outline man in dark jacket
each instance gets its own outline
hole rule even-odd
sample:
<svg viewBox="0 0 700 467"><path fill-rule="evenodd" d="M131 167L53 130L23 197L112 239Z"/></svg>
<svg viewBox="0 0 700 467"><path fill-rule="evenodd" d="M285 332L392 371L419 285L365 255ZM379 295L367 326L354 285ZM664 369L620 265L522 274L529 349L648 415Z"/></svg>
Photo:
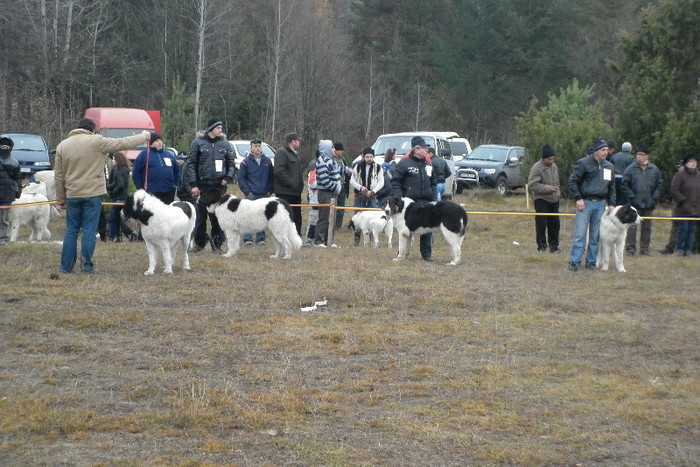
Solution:
<svg viewBox="0 0 700 467"><path fill-rule="evenodd" d="M302 218L301 205L301 196L304 186L301 162L298 152L301 143L299 138L296 133L290 133L285 136L285 145L276 151L274 169L274 193L280 198L285 200L291 205L297 205L292 207L293 220L298 233L301 237Z"/></svg>
<svg viewBox="0 0 700 467"><path fill-rule="evenodd" d="M430 160L436 175L436 196L435 201L441 201L442 196L445 192L446 188L446 181L452 174L447 161L437 154L435 149L431 147L428 148Z"/></svg>
<svg viewBox="0 0 700 467"><path fill-rule="evenodd" d="M180 167L176 160L174 155L168 151L164 150L164 144L160 135L154 132L151 135L150 146L139 153L133 164L132 171L132 178L136 189L144 189L149 193L154 195L167 205L174 201L176 186L179 182L180 178Z"/></svg>
<svg viewBox="0 0 700 467"><path fill-rule="evenodd" d="M18 162L11 154L14 143L9 137L2 137L0 140L0 205L8 205L21 195L21 188L22 176L20 166ZM0 245L6 245L9 239L8 233L9 229L9 209L0 209Z"/></svg>
<svg viewBox="0 0 700 467"><path fill-rule="evenodd" d="M228 184L232 183L235 172L235 161L232 147L223 134L223 122L216 118L209 120L206 131L202 134L192 143L187 162L187 178L193 198L199 197L196 205L197 209L197 216L195 228L193 254L203 250L207 240L206 221L208 216L211 223L211 243L212 249L215 253L222 254L221 247L225 240L225 236L214 213L208 213L204 201L222 196L226 193Z"/></svg>
<svg viewBox="0 0 700 467"><path fill-rule="evenodd" d="M432 166L427 159L428 153L427 146L423 138L419 136L414 136L411 141L412 148L408 155L400 160L395 167L391 180L392 188L392 196L410 198L417 203L430 203L436 198L436 177ZM432 261L432 234L425 234L420 236L420 250L422 258L427 261Z"/></svg>
<svg viewBox="0 0 700 467"><path fill-rule="evenodd" d="M640 145L635 153L636 161L627 167L624 172L621 184L621 188L629 204L636 208L639 215L643 217L653 216L653 211L661 196L662 183L659 169L653 164L649 162L650 149L644 145ZM652 220L644 220L641 225L640 246L639 254L647 256L652 255L649 249L652 227ZM636 228L628 228L626 242L626 255L634 255L636 251Z"/></svg>
<svg viewBox="0 0 700 467"><path fill-rule="evenodd" d="M274 177L272 161L263 153L261 140L257 138L250 141L250 149L245 158L240 164L238 180L238 184L246 199L254 200L270 196L274 188ZM256 234L256 244L265 245L265 232L264 230ZM253 241L251 234L244 234L244 243L247 245L252 245Z"/></svg>
<svg viewBox="0 0 700 467"><path fill-rule="evenodd" d="M632 145L628 142L624 142L620 151L611 156L610 161L614 165L617 202L619 204L626 204L629 202L621 186L624 172L628 166L635 162L635 156L631 155Z"/></svg>
<svg viewBox="0 0 700 467"><path fill-rule="evenodd" d="M606 140L595 140L591 148L594 153L578 160L568 181L568 189L571 196L575 199L577 212L575 219L575 225L569 264L569 270L578 272L585 248L586 252L586 269L595 270L598 251L598 236L600 221L605 210L607 200L607 210L612 211L616 202L616 194L614 180L614 166L606 160L608 153ZM588 235L588 246L586 249L586 239Z"/></svg>

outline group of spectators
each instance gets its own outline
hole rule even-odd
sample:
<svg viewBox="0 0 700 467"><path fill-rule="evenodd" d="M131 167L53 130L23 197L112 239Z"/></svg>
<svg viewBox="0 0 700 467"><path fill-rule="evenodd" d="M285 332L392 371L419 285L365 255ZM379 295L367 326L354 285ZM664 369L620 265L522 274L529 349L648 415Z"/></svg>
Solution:
<svg viewBox="0 0 700 467"><path fill-rule="evenodd" d="M127 199L129 183L129 162L121 151L146 143L147 147L135 159L131 177L136 189L144 189L168 204L177 198L196 203L197 219L191 252L198 253L210 242L213 252L220 253L225 237L214 214L207 212L204 200L222 196L233 182L236 171L233 149L223 134L223 122L213 118L193 142L185 161L164 150L161 135L147 131L125 138L108 138L94 133L95 123L85 117L57 147L55 157L56 196L59 209L66 210L66 230L60 262L60 272L71 273L77 260L77 239L82 230L80 267L85 274L94 273L93 254L105 187L115 204L110 211L110 239L121 242L122 228L119 203ZM411 150L397 161L395 150L387 150L383 164L375 164L373 148L365 148L359 161L352 168L344 160L342 143L320 140L315 158L309 166L309 195L314 197L318 219L307 240L317 247L327 247L331 198L337 198L337 206L344 206L349 186L354 190L355 207L376 208L387 196L410 197L418 204L439 201L450 173L449 166L419 135L411 140ZM620 204L631 204L643 218L651 216L661 196L661 176L658 168L649 161L650 148L639 144L633 156L631 143L625 142L616 154L613 141L595 140L588 155L578 160L568 180L567 188L576 203L576 218L568 268L578 271L585 256L585 269L596 268L598 231L602 215ZM296 132L285 135L285 145L276 151L275 164L263 153L261 140L253 138L249 151L240 165L238 184L247 200L275 195L292 205L292 218L299 236L302 231L301 197L305 186L299 149L302 142ZM550 145L544 145L540 160L529 170L528 185L533 192L536 212L551 215L535 217L537 251L558 253L560 224L558 215L561 192L555 152ZM685 157L671 184L674 217L689 218L700 217L700 174L697 169L697 156L692 154ZM10 154L13 143L9 138L0 138L0 204L9 204L20 195L22 178L18 163ZM660 252L686 256L698 250L693 238L700 222L682 219L674 222L668 246ZM652 255L650 248L652 222L646 219L642 224L638 251L635 228L627 230L626 255ZM427 234L420 237L420 254L425 261L432 261L432 235ZM7 243L8 212L0 209L0 245ZM265 244L265 231L244 237L245 244ZM113 164L106 185L104 163L107 153L112 153ZM343 213L339 210L335 228L342 226ZM207 219L212 226L207 234Z"/></svg>
<svg viewBox="0 0 700 467"><path fill-rule="evenodd" d="M595 269L598 250L598 236L600 221L605 212L611 212L616 205L631 204L642 218L652 216L661 196L662 184L660 171L654 164L649 162L650 150L646 145L640 144L632 156L632 143L624 142L620 152L614 153L615 141L594 140L586 156L577 161L567 183L568 192L576 202L576 213L574 231L568 267L572 271L578 271L585 255L585 269ZM561 197L558 168L555 162L555 153L550 145L543 145L541 159L531 167L527 183L534 196L535 212L549 215L535 217L536 242L538 251L559 253L559 201ZM689 218L700 217L700 175L697 170L697 156L692 154L685 157L671 183L674 217ZM660 253L687 256L699 250L694 244L695 231L700 231L700 222L691 220L674 221L668 246ZM639 249L637 249L637 230L632 228L628 229L625 248L626 255L652 256L650 247L652 227L652 220L643 220L640 230Z"/></svg>

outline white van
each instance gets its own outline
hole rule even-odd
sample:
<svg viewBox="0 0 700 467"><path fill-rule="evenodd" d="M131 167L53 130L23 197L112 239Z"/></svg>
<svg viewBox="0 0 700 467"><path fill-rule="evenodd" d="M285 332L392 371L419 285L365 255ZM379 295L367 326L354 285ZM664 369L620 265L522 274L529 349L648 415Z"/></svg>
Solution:
<svg viewBox="0 0 700 467"><path fill-rule="evenodd" d="M435 132L420 131L416 132L405 132L380 135L372 147L375 152L375 161L381 165L384 161L384 154L387 149L395 149L397 160L410 151L411 147L411 139L415 136L422 136L427 145L436 149L436 153L443 157L447 162L452 174L446 181L445 193L442 198L453 199L456 191L455 176L456 178L456 171L453 159L453 155L451 147L447 139L443 136L444 132Z"/></svg>

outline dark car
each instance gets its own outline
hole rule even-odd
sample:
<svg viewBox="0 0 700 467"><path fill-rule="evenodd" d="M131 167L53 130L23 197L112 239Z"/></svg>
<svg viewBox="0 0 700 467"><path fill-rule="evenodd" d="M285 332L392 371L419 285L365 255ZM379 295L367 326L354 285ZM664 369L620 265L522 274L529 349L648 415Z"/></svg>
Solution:
<svg viewBox="0 0 700 467"><path fill-rule="evenodd" d="M12 151L12 156L19 162L22 174L26 177L30 176L34 173L43 170L49 170L51 167L48 147L44 138L38 134L16 133L1 134L0 136L12 138L14 145Z"/></svg>
<svg viewBox="0 0 700 467"><path fill-rule="evenodd" d="M526 155L525 148L518 146L496 145L481 145L476 148L465 158L455 163L457 174L457 193L461 193L464 188L473 188L479 185L496 188L501 195L505 195L508 190L523 187L525 183L521 173L521 164Z"/></svg>

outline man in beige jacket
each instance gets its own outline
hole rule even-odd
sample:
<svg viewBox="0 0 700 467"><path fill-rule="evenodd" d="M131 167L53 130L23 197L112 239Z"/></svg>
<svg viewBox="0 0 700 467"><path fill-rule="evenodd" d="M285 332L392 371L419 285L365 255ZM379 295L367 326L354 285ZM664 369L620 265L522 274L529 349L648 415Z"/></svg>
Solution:
<svg viewBox="0 0 700 467"><path fill-rule="evenodd" d="M82 228L81 250L83 274L91 274L95 273L92 259L96 242L96 232L102 207L102 198L106 191L104 164L108 153L134 148L149 141L151 134L147 131L124 138L109 138L93 133L96 125L90 118L83 118L79 123L77 128L69 132L68 137L57 146L55 158L55 176L57 201L59 209L66 210L66 229L61 256L60 271L64 273L71 273L77 258L77 242L79 233Z"/></svg>

